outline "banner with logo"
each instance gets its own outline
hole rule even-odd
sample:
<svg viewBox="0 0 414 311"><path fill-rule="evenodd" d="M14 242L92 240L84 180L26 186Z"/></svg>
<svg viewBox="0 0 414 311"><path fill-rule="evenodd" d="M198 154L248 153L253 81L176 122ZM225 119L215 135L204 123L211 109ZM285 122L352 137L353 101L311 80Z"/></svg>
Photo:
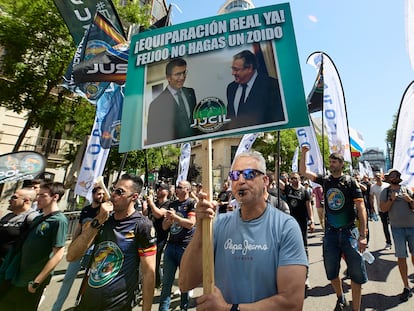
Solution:
<svg viewBox="0 0 414 311"><path fill-rule="evenodd" d="M134 36L131 41L122 121L123 133L129 133L121 136L120 152L194 140L271 130L283 129L308 125L307 110L290 8L289 4L281 4L221 15L144 32ZM242 63L232 59L243 54ZM173 67L170 73L166 74L167 65ZM252 61L246 62L246 54ZM177 58L184 60L184 65ZM244 86L246 93L241 93ZM181 105L179 96L183 98Z"/></svg>
<svg viewBox="0 0 414 311"><path fill-rule="evenodd" d="M178 175L176 182L176 186L181 181L185 181L187 180L188 172L190 164L191 150L191 145L187 143L181 145L181 153L179 162Z"/></svg>
<svg viewBox="0 0 414 311"><path fill-rule="evenodd" d="M43 173L46 166L46 159L40 154L36 152L29 152L23 151L21 152L16 152L12 153L4 154L0 156L0 184L13 181L22 180L31 180L36 178L39 174Z"/></svg>
<svg viewBox="0 0 414 311"><path fill-rule="evenodd" d="M397 169L401 174L402 183L409 187L414 187L414 122L413 118L414 114L414 82L411 82L405 91L399 109L397 120L393 156L393 168Z"/></svg>
<svg viewBox="0 0 414 311"><path fill-rule="evenodd" d="M113 4L111 0L54 0L54 2L66 24L73 38L76 45L78 46L93 20L96 12L100 13L114 25L117 31L125 37L124 31L120 20Z"/></svg>
<svg viewBox="0 0 414 311"><path fill-rule="evenodd" d="M352 162L350 148L348 125L344 94L341 81L335 65L329 56L322 52L314 52L308 58L307 62L318 70L323 62L323 79L324 83L323 100L323 112L324 122L328 139L331 154L335 152L343 155L345 161L350 163Z"/></svg>
<svg viewBox="0 0 414 311"><path fill-rule="evenodd" d="M106 149L119 145L119 140L121 128L121 116L124 97L123 92L123 87L118 85L112 82L103 96L98 100L97 107L97 112L100 116L101 121L100 124L100 143L102 148Z"/></svg>
<svg viewBox="0 0 414 311"><path fill-rule="evenodd" d="M78 66L84 66L80 64L83 64L91 62L93 63L96 56L106 52L106 51L114 46L123 46L126 44L126 40L123 35L116 30L116 29L106 17L99 12L96 12L93 22L79 45L72 61L65 75L63 86L68 89L79 94L95 104L96 100L100 98L110 83L107 78L102 83L102 79L98 79L82 83L75 79L84 71L77 71L77 76L74 74ZM98 66L96 68L92 66L93 75L100 76L103 69L107 75L115 80L119 79L117 72L117 67L109 66L109 68ZM111 75L109 70L114 70Z"/></svg>

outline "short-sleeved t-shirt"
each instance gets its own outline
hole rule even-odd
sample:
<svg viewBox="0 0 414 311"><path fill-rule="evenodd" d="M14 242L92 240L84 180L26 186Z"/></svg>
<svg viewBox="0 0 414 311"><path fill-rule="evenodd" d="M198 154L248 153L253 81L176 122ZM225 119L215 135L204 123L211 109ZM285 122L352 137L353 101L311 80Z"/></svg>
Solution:
<svg viewBox="0 0 414 311"><path fill-rule="evenodd" d="M276 281L278 267L292 265L308 265L307 259L299 226L294 218L267 204L266 210L260 217L249 221L243 221L240 215L240 209L224 214L217 218L214 224L214 241L215 275L216 285L222 292L226 302L233 304L254 302L279 293Z"/></svg>
<svg viewBox="0 0 414 311"><path fill-rule="evenodd" d="M356 216L354 206L354 201L357 200L363 199L362 191L354 178L346 175L336 178L331 175L327 177L323 177L319 174L315 180L316 183L323 185L324 193L324 198L327 223L334 228L338 228L350 225L354 223Z"/></svg>
<svg viewBox="0 0 414 311"><path fill-rule="evenodd" d="M167 240L168 236L168 230L164 230L162 227L163 217L157 218L153 215L152 210L151 208L148 208L148 218L152 220L157 236L157 243L165 242ZM161 209L162 208L168 210L171 203L171 202L172 201L168 200L160 204L157 200L155 203L156 206Z"/></svg>
<svg viewBox="0 0 414 311"><path fill-rule="evenodd" d="M24 229L32 223L33 219L39 215L40 213L30 208L28 210L18 215L11 212L7 214L2 218L0 220L0 263L7 253L18 239Z"/></svg>
<svg viewBox="0 0 414 311"><path fill-rule="evenodd" d="M62 212L58 212L39 223L36 227L31 229L21 249L22 254L19 274L12 280L13 285L20 287L26 287L29 281L32 281L42 270L50 258L53 248L59 248L65 246L68 224L66 216ZM41 215L32 220L35 224L37 222L39 217L45 217Z"/></svg>
<svg viewBox="0 0 414 311"><path fill-rule="evenodd" d="M170 235L167 243L177 244L187 246L191 240L194 234L195 230L194 226L190 229L185 228L176 223L174 223L170 228ZM174 200L170 205L170 209L174 209L177 215L184 218L189 218L190 214L191 215L195 216L195 200L190 198L189 198L184 201Z"/></svg>
<svg viewBox="0 0 414 311"><path fill-rule="evenodd" d="M414 198L412 192L408 188L401 186L397 191L397 198L393 203L388 213L391 226L395 228L405 228L414 227L414 213L411 209L409 203L402 198L403 193L407 193L411 198ZM380 200L382 201L386 201L390 198L392 190L388 187L382 190Z"/></svg>
<svg viewBox="0 0 414 311"><path fill-rule="evenodd" d="M288 203L290 211L290 215L294 217L297 221L301 223L306 222L308 217L308 213L306 203L308 201L310 201L310 194L304 187L300 185L298 189L293 188L291 185L286 185L284 191L287 203Z"/></svg>
<svg viewBox="0 0 414 311"><path fill-rule="evenodd" d="M115 220L112 215L105 223L97 238L95 247L93 253L93 260L90 269L90 275L87 288L79 306L79 310L121 310L131 305L134 290L136 287L138 278L139 256L147 256L156 254L156 241L155 230L151 222L148 217L144 216L136 210L131 216L121 220Z"/></svg>

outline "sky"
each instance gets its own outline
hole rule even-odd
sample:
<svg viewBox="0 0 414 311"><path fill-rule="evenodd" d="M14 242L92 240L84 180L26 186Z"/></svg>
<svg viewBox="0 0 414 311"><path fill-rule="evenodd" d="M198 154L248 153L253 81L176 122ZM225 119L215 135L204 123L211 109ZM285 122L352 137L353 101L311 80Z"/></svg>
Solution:
<svg viewBox="0 0 414 311"><path fill-rule="evenodd" d="M344 91L349 125L363 135L365 149L374 147L386 151L386 131L391 128L394 116L398 111L402 97L409 84L413 81L414 73L410 63L406 43L405 14L405 0L353 0L343 1L321 0L291 0L290 4L305 94L307 96L312 88L316 77L316 70L306 63L308 56L316 51L323 51L333 60L339 73ZM167 0L167 4L173 4L172 22L176 24L216 15L224 0ZM284 3L288 1L253 0L255 7Z"/></svg>

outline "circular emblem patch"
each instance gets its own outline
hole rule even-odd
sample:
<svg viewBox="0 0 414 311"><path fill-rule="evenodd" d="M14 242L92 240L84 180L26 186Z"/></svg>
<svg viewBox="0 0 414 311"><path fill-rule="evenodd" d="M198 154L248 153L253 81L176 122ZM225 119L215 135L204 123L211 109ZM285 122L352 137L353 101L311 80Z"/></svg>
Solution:
<svg viewBox="0 0 414 311"><path fill-rule="evenodd" d="M190 127L196 128L205 133L209 133L214 132L221 128L224 124L230 121L230 120L226 118L227 110L225 105L222 100L216 97L207 97L200 101L196 106L193 113L193 123Z"/></svg>
<svg viewBox="0 0 414 311"><path fill-rule="evenodd" d="M124 257L122 252L116 243L110 241L106 241L99 244L95 253L95 259L92 265L90 270L89 285L94 288L98 288L103 286L110 282L118 273L121 269L123 262Z"/></svg>
<svg viewBox="0 0 414 311"><path fill-rule="evenodd" d="M344 206L345 200L344 194L337 188L332 188L327 191L327 198L328 202L327 203L330 210L336 211L340 209Z"/></svg>

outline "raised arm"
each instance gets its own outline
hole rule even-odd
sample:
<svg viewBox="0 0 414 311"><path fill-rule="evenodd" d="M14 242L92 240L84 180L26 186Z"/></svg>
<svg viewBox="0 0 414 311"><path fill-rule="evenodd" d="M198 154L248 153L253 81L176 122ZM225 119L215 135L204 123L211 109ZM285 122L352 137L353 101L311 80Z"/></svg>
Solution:
<svg viewBox="0 0 414 311"><path fill-rule="evenodd" d="M309 146L305 144L304 144L301 149L301 156L299 162L299 171L300 175L305 177L312 181L313 181L316 179L317 175L314 173L308 170L307 171L306 162L306 155L309 150Z"/></svg>
<svg viewBox="0 0 414 311"><path fill-rule="evenodd" d="M68 251L66 257L67 261L71 262L80 259L85 253L92 244L96 236L99 231L99 227L95 228L91 226L91 222L87 222L84 226L80 235L72 241L68 248ZM95 217L101 226L108 218L111 210L113 206L111 202L105 202L101 204L99 214Z"/></svg>

